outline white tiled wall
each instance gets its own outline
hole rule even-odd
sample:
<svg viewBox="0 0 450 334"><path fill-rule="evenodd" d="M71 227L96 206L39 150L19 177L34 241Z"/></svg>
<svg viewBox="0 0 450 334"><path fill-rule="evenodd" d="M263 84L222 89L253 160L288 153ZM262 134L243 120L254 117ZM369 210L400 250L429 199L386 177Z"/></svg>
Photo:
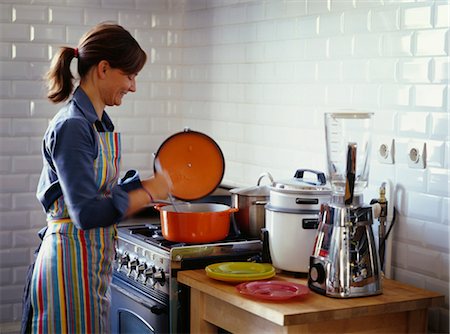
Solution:
<svg viewBox="0 0 450 334"><path fill-rule="evenodd" d="M118 21L133 33L148 53L149 62L138 78L138 92L128 97L122 107L109 110L117 128L125 134L123 169L138 168L145 175L150 174L151 156L163 139L187 126L210 135L218 142L226 158L226 172L224 182L230 185L253 185L261 172L270 171L276 179L289 178L298 167L324 169L325 161L323 113L343 108L375 111L374 152L380 143L395 141L395 164L381 164L373 151L370 190L373 194L384 180L392 184L391 200L399 212L393 236L393 274L396 279L446 294L446 306L430 313L430 332L448 332L449 260L449 140L449 6L446 0L407 1L391 0L97 0L3 0L0 6L0 190L0 321L5 324L19 320L24 273L37 243L35 232L46 222L34 195L40 167L40 141L48 120L58 108L46 102L41 78L55 49L62 44L75 46L79 38L91 25L104 20ZM426 169L408 167L407 150L412 141L426 145Z"/></svg>

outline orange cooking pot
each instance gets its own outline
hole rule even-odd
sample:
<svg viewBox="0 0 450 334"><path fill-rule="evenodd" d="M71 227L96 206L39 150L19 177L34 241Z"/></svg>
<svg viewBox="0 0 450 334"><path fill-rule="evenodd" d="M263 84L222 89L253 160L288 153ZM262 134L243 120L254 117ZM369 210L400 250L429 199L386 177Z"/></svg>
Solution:
<svg viewBox="0 0 450 334"><path fill-rule="evenodd" d="M232 208L227 205L211 203L185 203L173 205L156 205L155 208L160 212L161 228L164 238L170 241L192 243L204 243L222 240L228 236L230 225L230 214L237 211L237 208Z"/></svg>

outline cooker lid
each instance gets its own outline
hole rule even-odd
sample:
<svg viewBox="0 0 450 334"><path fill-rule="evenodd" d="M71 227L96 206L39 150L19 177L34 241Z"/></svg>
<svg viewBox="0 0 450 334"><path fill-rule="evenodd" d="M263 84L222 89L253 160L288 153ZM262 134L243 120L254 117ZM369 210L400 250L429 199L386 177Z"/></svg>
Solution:
<svg viewBox="0 0 450 334"><path fill-rule="evenodd" d="M162 169L166 170L171 178L173 184L172 195L178 199L187 201L194 200L207 196L217 188L222 180L225 169L225 165L223 153L217 143L211 138L205 134L187 129L183 131L175 134L171 136L163 142L156 153L154 161L158 159ZM154 165L154 171L156 171L155 163Z"/></svg>
<svg viewBox="0 0 450 334"><path fill-rule="evenodd" d="M270 182L270 186L274 184L274 181L272 176L269 172L265 172L261 174L260 174L257 181L257 186L247 187L235 188L230 190L230 193L244 196L261 197L268 197L270 193L270 187L267 185L262 186L260 185L263 178L268 178Z"/></svg>
<svg viewBox="0 0 450 334"><path fill-rule="evenodd" d="M327 193L331 192L329 185L327 184L325 174L319 171L308 169L300 169L295 172L294 178L275 182L274 183L271 189L289 193L300 192L317 193L315 192ZM305 172L312 173L314 177L309 176L305 178Z"/></svg>

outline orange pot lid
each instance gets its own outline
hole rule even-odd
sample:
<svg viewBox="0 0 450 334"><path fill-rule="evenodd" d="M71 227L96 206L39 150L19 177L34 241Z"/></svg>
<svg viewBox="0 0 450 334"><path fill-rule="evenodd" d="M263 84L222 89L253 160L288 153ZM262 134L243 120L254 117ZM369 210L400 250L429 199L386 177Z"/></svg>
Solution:
<svg viewBox="0 0 450 334"><path fill-rule="evenodd" d="M211 138L205 134L187 129L185 131L174 134L163 142L156 153L155 160L158 159L162 169L167 171L173 182L172 195L178 199L188 201L203 198L215 190L219 185L224 175L225 165L223 154L217 143Z"/></svg>

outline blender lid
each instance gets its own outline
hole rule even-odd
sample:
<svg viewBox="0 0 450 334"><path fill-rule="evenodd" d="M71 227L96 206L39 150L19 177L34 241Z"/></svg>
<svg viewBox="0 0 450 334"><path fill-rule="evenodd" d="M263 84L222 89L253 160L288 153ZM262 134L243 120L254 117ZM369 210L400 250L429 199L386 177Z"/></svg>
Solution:
<svg viewBox="0 0 450 334"><path fill-rule="evenodd" d="M350 118L357 119L363 119L370 118L375 114L371 112L353 112L349 110L344 112L328 113L332 118L334 118L341 119L339 118L348 119L352 119Z"/></svg>
<svg viewBox="0 0 450 334"><path fill-rule="evenodd" d="M172 195L178 199L188 201L199 199L208 195L216 189L221 183L225 169L225 165L223 153L217 143L211 138L205 134L187 129L183 131L175 134L166 139L161 145L155 155L154 161L158 160L163 170L167 171L172 181ZM157 168L154 164L154 172Z"/></svg>

